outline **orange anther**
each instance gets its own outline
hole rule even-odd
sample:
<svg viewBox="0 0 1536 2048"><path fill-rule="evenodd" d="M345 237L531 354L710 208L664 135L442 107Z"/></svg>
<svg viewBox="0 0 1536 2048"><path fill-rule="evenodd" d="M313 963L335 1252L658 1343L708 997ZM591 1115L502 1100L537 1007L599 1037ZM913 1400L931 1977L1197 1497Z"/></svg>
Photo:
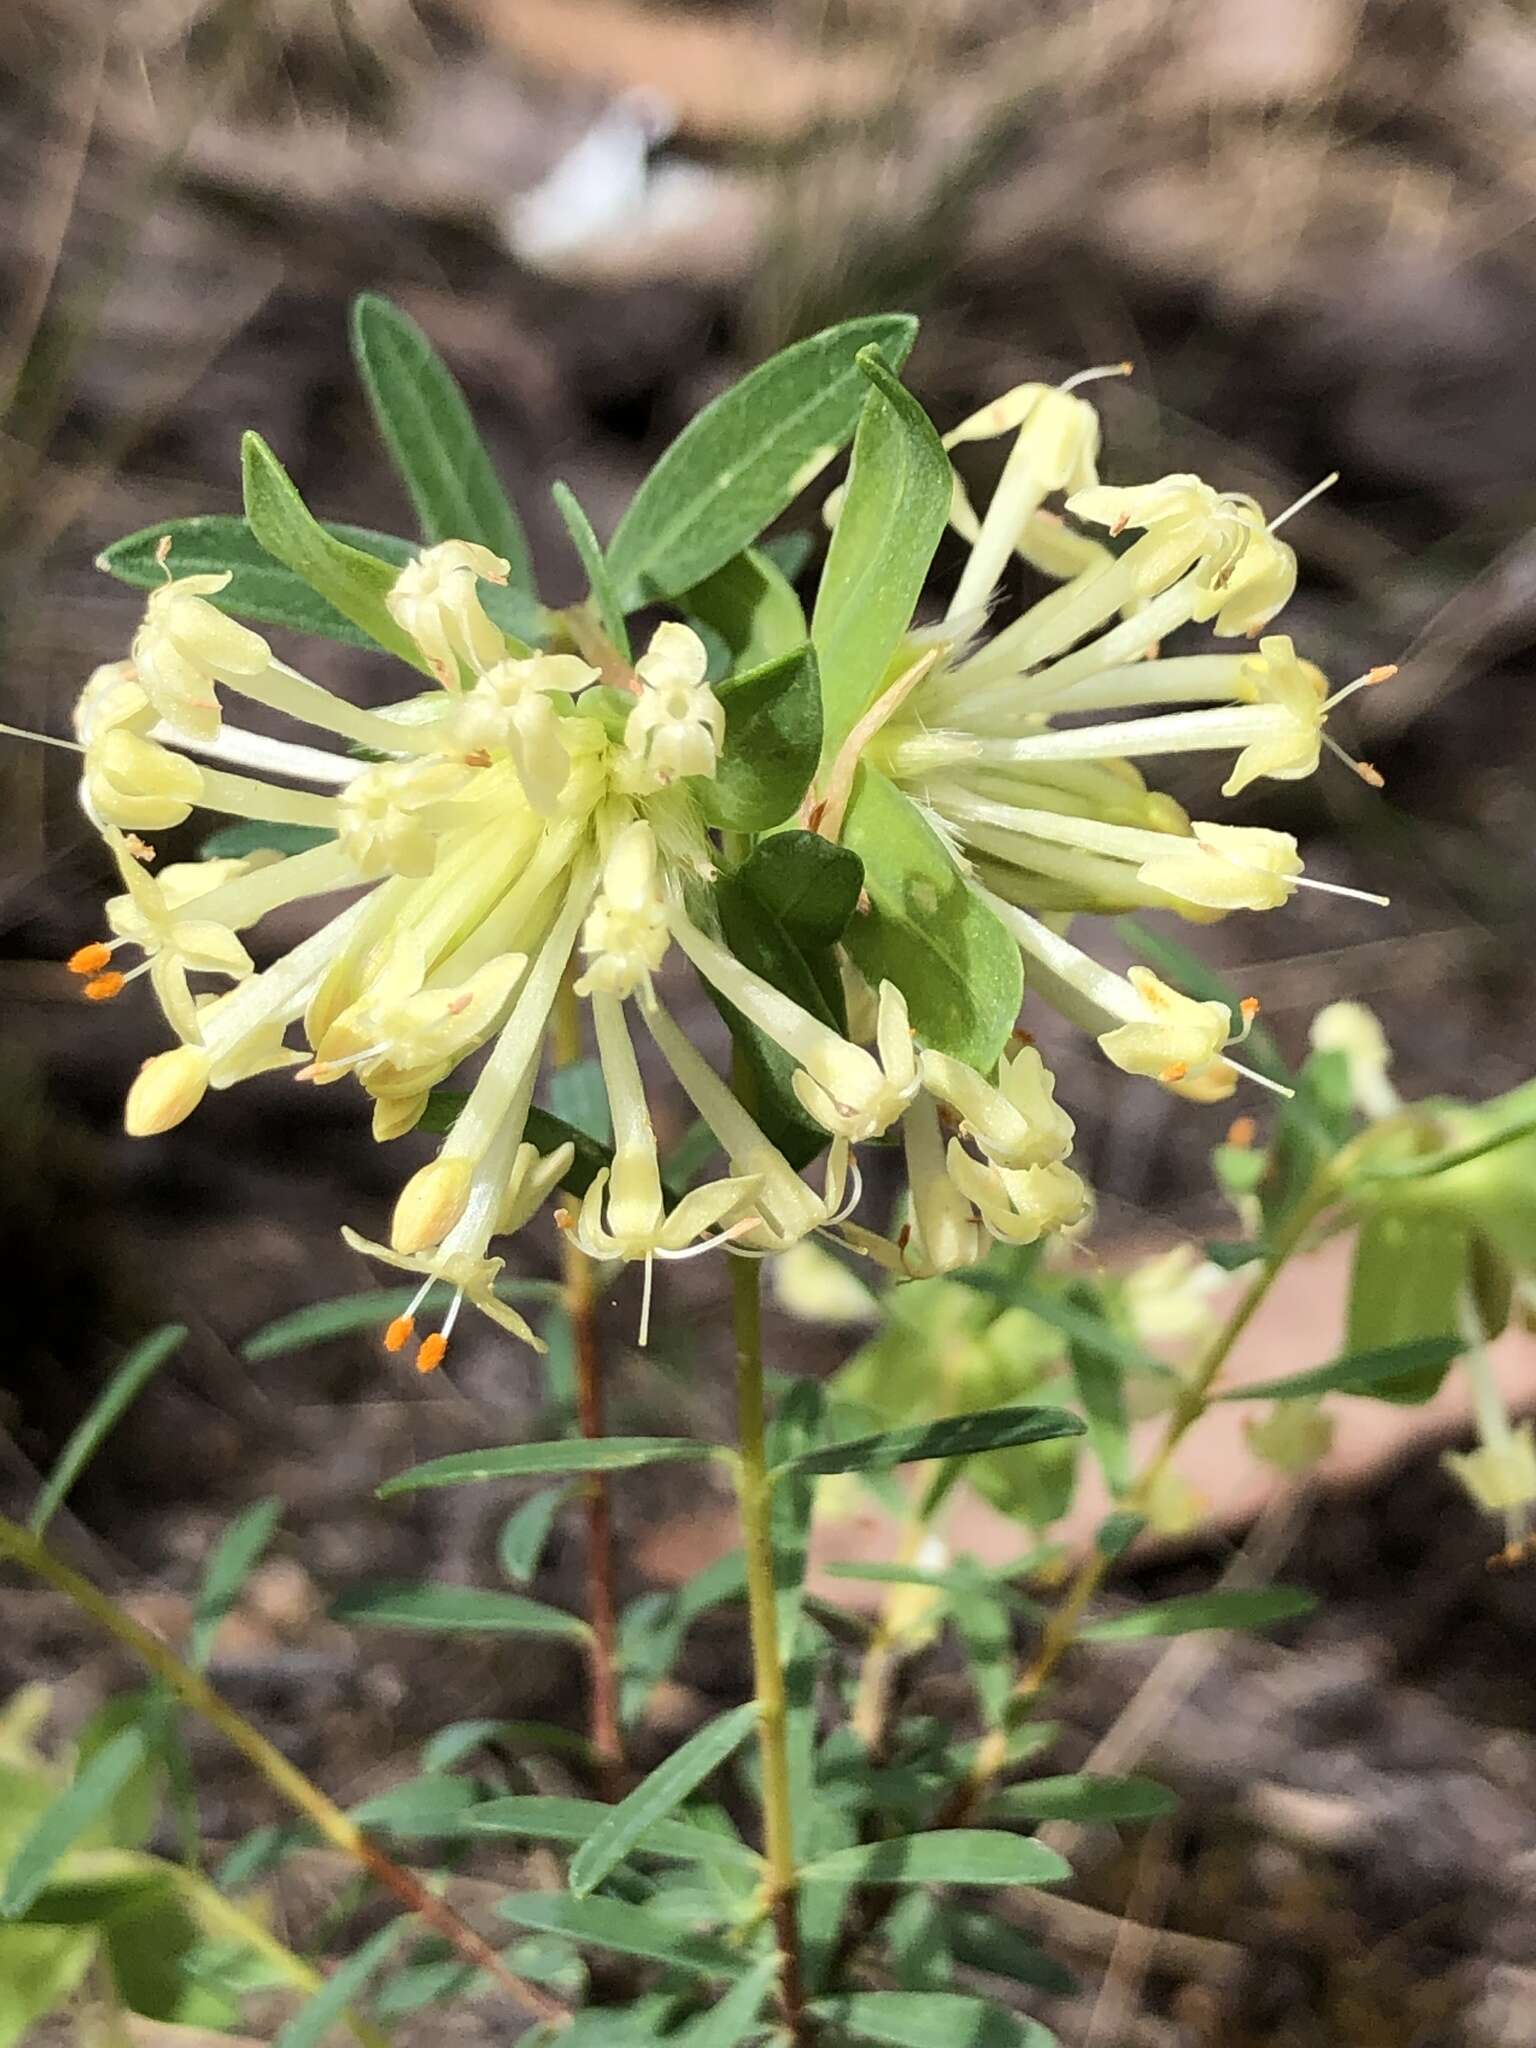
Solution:
<svg viewBox="0 0 1536 2048"><path fill-rule="evenodd" d="M1261 1007L1260 1000L1251 996L1241 998L1239 1005L1240 1012L1246 1020L1250 1022L1259 1014Z"/></svg>
<svg viewBox="0 0 1536 2048"><path fill-rule="evenodd" d="M1377 789L1384 788L1385 778L1370 762L1361 761L1353 764L1357 775L1370 786Z"/></svg>
<svg viewBox="0 0 1536 2048"><path fill-rule="evenodd" d="M447 1338L440 1332L434 1332L422 1340L417 1352L416 1365L419 1372L426 1374L436 1369L442 1362L447 1352Z"/></svg>
<svg viewBox="0 0 1536 2048"><path fill-rule="evenodd" d="M100 1003L112 1000L120 993L125 983L124 975L114 970L94 976L85 983L82 993L87 1000Z"/></svg>
<svg viewBox="0 0 1536 2048"><path fill-rule="evenodd" d="M1249 1149L1254 1142L1257 1132L1256 1120L1251 1116L1243 1115L1234 1119L1227 1132L1226 1141L1228 1145L1238 1149Z"/></svg>
<svg viewBox="0 0 1536 2048"><path fill-rule="evenodd" d="M1183 1061L1169 1063L1160 1073L1158 1077L1163 1084L1174 1084L1187 1078L1189 1070L1188 1063Z"/></svg>
<svg viewBox="0 0 1536 2048"><path fill-rule="evenodd" d="M403 1314L393 1319L387 1326L383 1340L386 1351L396 1353L402 1350L414 1332L415 1318L408 1314Z"/></svg>
<svg viewBox="0 0 1536 2048"><path fill-rule="evenodd" d="M145 841L136 834L131 832L124 835L124 844L134 859L145 865L151 864L156 859L156 851L153 845Z"/></svg>
<svg viewBox="0 0 1536 2048"><path fill-rule="evenodd" d="M111 956L111 949L106 943L98 941L79 947L68 959L67 966L71 973L83 976L95 976L108 966Z"/></svg>
<svg viewBox="0 0 1536 2048"><path fill-rule="evenodd" d="M1392 679L1398 672L1398 666L1393 664L1374 666L1367 674L1364 681L1373 686Z"/></svg>

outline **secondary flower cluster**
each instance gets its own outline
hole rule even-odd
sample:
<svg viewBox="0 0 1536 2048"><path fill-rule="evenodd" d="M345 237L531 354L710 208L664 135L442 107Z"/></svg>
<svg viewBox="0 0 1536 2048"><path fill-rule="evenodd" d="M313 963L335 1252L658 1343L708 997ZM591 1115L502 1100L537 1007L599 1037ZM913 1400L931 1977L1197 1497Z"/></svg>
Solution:
<svg viewBox="0 0 1536 2048"><path fill-rule="evenodd" d="M110 936L82 947L71 963L97 1001L146 974L178 1043L145 1062L126 1100L126 1128L143 1137L173 1128L213 1089L283 1066L311 1086L354 1078L369 1094L380 1141L412 1130L436 1086L473 1055L485 1055L438 1154L402 1187L386 1245L351 1240L393 1266L454 1289L445 1325L421 1340L418 1363L436 1365L464 1298L531 1343L532 1331L498 1293L493 1240L517 1232L572 1175L573 1146L539 1152L528 1121L557 1007L584 1004L613 1117L614 1155L560 1220L592 1257L644 1262L677 1258L720 1244L739 1254L773 1254L822 1229L909 1275L947 1272L979 1258L989 1237L1025 1244L1082 1216L1086 1191L1067 1162L1073 1131L1038 1052L1022 1039L986 1075L915 1039L901 988L848 985L869 1030L844 1036L740 961L721 937L710 890L717 857L699 800L728 746L725 707L707 680L704 644L686 623L664 622L632 669L509 644L480 598L509 569L482 545L446 540L403 568L385 601L440 686L377 710L360 709L275 659L264 638L215 606L228 575L172 575L151 594L128 661L93 674L76 707L84 805L111 847L124 887L105 910ZM1016 433L999 487L979 521L957 486L953 518L973 549L946 623L913 636L907 668L861 726L859 744L937 823L965 874L1023 949L1031 988L1091 1030L1114 1064L1210 1100L1232 1088L1229 1011L1179 994L1145 970L1112 973L1063 936L1064 913L1155 903L1197 918L1283 903L1301 878L1294 842L1283 834L1197 822L1145 784L1131 760L1206 747L1236 751L1229 793L1262 774L1293 778L1315 767L1333 695L1282 635L1260 638L1257 652L1156 658L1161 638L1192 619L1226 636L1258 633L1291 593L1295 560L1254 505L1181 475L1129 491L1096 483L1097 415L1069 390L1026 385L964 424L950 440ZM827 1138L816 1186L804 1179L672 1016L655 978L674 952L791 1061L798 1103ZM725 1172L669 1204L634 1038L638 1023L717 1139ZM177 828L197 808L317 835L305 850L161 866L140 835ZM851 1148L899 1128L907 1159L911 1219L893 1243L847 1220L860 1188ZM981 611L1015 551L1061 586L990 640L978 640ZM341 898L310 936L258 972L241 935L283 905ZM331 744L285 743L225 723L221 688L311 728ZM1045 507L1059 493L1076 521L1141 536L1117 555ZM1120 712L1167 701L1198 707L1127 721ZM1106 723L1055 727L1058 712L1115 713ZM390 1327L391 1349L413 1337L414 1309Z"/></svg>

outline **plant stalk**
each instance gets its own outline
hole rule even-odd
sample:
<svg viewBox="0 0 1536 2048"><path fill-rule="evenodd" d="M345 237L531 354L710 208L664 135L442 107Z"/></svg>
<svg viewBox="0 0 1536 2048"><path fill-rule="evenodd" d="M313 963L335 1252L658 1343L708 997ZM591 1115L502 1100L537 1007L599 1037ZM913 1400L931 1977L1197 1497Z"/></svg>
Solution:
<svg viewBox="0 0 1536 2048"><path fill-rule="evenodd" d="M796 2043L807 2039L805 1992L798 1919L798 1894L788 1742L787 1694L779 1638L771 1517L771 1489L767 1459L759 1261L731 1256L739 1448L737 1480L745 1559L755 1693L760 1712L759 1731L764 1819L765 1895L779 1947L779 1988L784 2022Z"/></svg>
<svg viewBox="0 0 1536 2048"><path fill-rule="evenodd" d="M323 1792L190 1665L89 1580L52 1554L36 1536L0 1515L0 1554L59 1591L98 1627L130 1651L185 1706L195 1712L244 1755L279 1796L305 1818L328 1843L366 1871L437 1934L545 2020L565 2022L565 2008L540 1989L510 1972L495 1951L416 1875L393 1861Z"/></svg>
<svg viewBox="0 0 1536 2048"><path fill-rule="evenodd" d="M624 1759L620 1714L618 1619L611 1497L605 1475L592 1473L585 1481L587 1606L590 1640L589 1742L604 1792L612 1799L623 1795ZM573 1335L578 1426L585 1441L598 1441L606 1435L603 1359L597 1323L593 1264L568 1231L562 1234L565 1304ZM568 977L562 986L556 1012L554 1051L557 1068L572 1067L582 1056L579 1006Z"/></svg>

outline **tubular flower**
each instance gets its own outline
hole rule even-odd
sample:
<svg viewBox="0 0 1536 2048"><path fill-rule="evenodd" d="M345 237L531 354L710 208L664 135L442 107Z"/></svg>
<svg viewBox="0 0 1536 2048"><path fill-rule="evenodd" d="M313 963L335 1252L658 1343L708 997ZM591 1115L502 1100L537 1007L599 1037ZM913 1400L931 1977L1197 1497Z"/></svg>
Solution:
<svg viewBox="0 0 1536 2048"><path fill-rule="evenodd" d="M702 641L689 627L672 621L659 626L634 671L640 685L639 699L625 725L624 744L632 766L627 786L636 791L656 790L683 777L713 777L725 736L725 709L706 678L707 655Z"/></svg>
<svg viewBox="0 0 1536 2048"><path fill-rule="evenodd" d="M142 623L132 642L131 659L135 675L157 717L181 739L208 741L217 736L222 718L214 684L259 676L271 662L270 651L262 637L217 610L207 599L225 590L232 580L231 572L172 578L167 570L167 582L150 594Z"/></svg>
<svg viewBox="0 0 1536 2048"><path fill-rule="evenodd" d="M505 637L483 609L478 590L478 582L506 583L511 564L482 545L450 539L427 548L402 570L385 601L393 619L420 647L439 683L457 695L462 685L461 664L478 676L502 660L507 652Z"/></svg>
<svg viewBox="0 0 1536 2048"><path fill-rule="evenodd" d="M1098 482L1098 425L1085 398L1035 385L1013 390L952 432L949 444L1010 431L1017 436L987 511L978 517L956 481L951 519L973 547L943 627L913 635L889 665L888 679L907 675L921 652L938 653L898 702L894 685L865 715L866 758L909 796L951 852L961 872L1019 939L1031 988L1092 1028L1108 1058L1199 1100L1222 1100L1241 1068L1221 1053L1231 1029L1224 1006L1191 1003L1152 978L1108 974L1061 936L1072 915L1157 907L1200 923L1241 910L1279 909L1300 887L1386 900L1307 876L1293 837L1266 829L1193 818L1144 779L1143 768L1164 756L1214 751L1231 761L1221 794L1233 797L1262 777L1288 781L1313 773L1326 747L1370 783L1376 771L1345 756L1325 729L1329 715L1357 690L1394 673L1379 667L1336 691L1283 633L1267 633L1251 651L1160 654L1161 643L1176 629L1203 622L1221 636L1259 635L1295 589L1296 556L1256 503L1182 472L1128 488ZM977 623L1010 552L1059 585L986 639ZM1107 536L1091 539L1063 521L1062 512Z"/></svg>

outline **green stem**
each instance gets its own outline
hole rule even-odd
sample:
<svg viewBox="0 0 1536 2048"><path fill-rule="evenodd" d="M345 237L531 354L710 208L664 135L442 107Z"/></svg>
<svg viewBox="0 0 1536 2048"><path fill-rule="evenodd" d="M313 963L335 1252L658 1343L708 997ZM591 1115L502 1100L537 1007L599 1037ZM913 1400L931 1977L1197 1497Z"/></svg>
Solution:
<svg viewBox="0 0 1536 2048"><path fill-rule="evenodd" d="M278 1795L304 1817L327 1842L365 1870L468 1960L476 1963L543 2019L563 2022L569 2015L553 1998L510 1972L495 1951L414 1873L385 1856L354 1822L197 1672L88 1579L58 1559L28 1530L0 1515L0 1553L65 1596L98 1627L129 1650L185 1706L193 1710L247 1758Z"/></svg>
<svg viewBox="0 0 1536 2048"><path fill-rule="evenodd" d="M738 1256L730 1259L735 1347L739 1445L737 1480L744 1549L761 1763L765 1858L765 1898L778 1938L782 2015L794 2041L806 2037L805 1996L799 1934L786 1689L779 1637L771 1519L771 1488L767 1458L759 1261Z"/></svg>
<svg viewBox="0 0 1536 2048"><path fill-rule="evenodd" d="M1341 1155L1321 1171L1288 1219L1232 1313L1212 1341L1179 1395L1158 1449L1123 1503L1132 1513L1144 1510L1186 1434L1208 1410L1214 1388L1234 1349L1282 1271L1336 1193ZM1007 1763L1010 1733L1019 1724L1076 1640L1084 1615L1102 1585L1112 1560L1095 1548L1083 1561L1061 1601L1048 1620L1034 1654L1016 1682L1001 1724L989 1732L978 1746L968 1778L943 1816L942 1825L958 1825L973 1813Z"/></svg>

